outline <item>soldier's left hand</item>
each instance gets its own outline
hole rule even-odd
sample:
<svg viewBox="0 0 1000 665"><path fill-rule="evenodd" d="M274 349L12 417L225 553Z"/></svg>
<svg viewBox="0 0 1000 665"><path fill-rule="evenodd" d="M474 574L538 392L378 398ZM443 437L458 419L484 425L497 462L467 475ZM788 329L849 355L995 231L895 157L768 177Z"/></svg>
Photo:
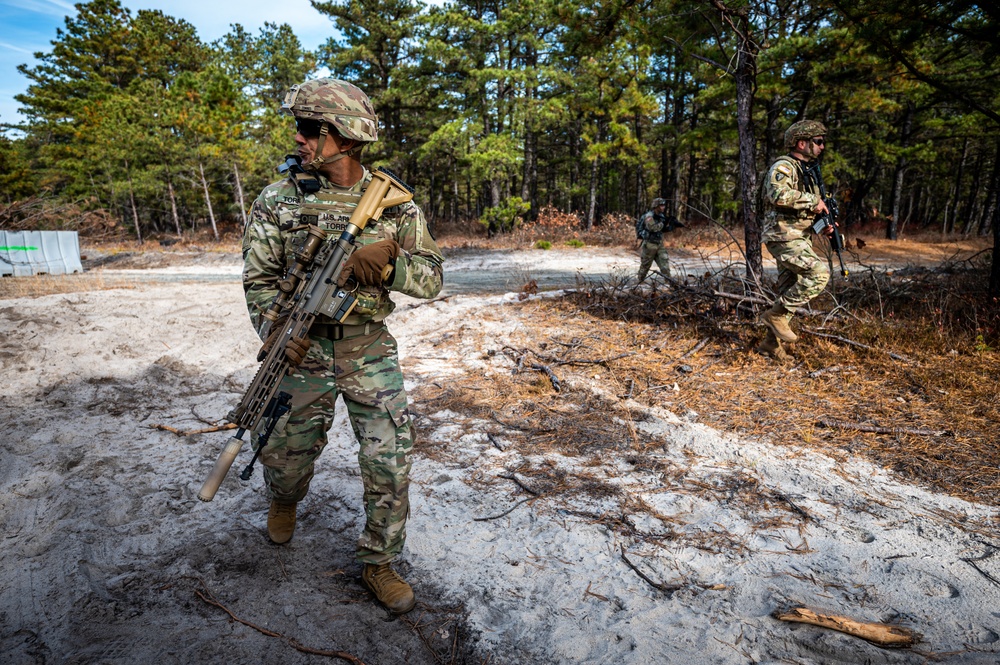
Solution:
<svg viewBox="0 0 1000 665"><path fill-rule="evenodd" d="M369 286L378 286L384 283L383 275L387 266L394 263L400 252L400 247L394 239L385 239L358 248L353 253L345 265L338 279L338 286L344 286L351 277L360 285Z"/></svg>

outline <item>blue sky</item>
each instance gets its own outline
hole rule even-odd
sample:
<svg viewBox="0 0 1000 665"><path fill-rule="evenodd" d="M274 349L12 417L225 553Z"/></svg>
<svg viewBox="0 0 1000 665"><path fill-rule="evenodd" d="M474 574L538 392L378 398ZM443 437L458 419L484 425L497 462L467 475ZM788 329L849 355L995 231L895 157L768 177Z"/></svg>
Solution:
<svg viewBox="0 0 1000 665"><path fill-rule="evenodd" d="M314 10L308 0L177 0L171 2L155 0L121 0L121 4L131 10L133 15L140 9L158 9L168 15L188 21L196 28L202 42L212 42L228 32L232 23L240 23L254 35L265 22L288 23L307 49L316 49L333 33L332 23L327 17ZM34 52L51 52L51 42L56 36L56 29L65 26L65 16L76 14L74 3L68 0L0 0L0 82L0 124L21 121L14 96L26 90L29 81L16 70L19 64L35 65Z"/></svg>

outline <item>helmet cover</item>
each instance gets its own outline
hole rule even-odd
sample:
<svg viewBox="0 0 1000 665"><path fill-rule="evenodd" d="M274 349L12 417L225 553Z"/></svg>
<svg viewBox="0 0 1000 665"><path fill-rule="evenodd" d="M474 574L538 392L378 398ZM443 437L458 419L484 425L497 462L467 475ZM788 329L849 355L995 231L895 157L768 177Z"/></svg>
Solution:
<svg viewBox="0 0 1000 665"><path fill-rule="evenodd" d="M798 140L807 140L819 136L825 136L827 132L826 128L821 122L812 120L801 120L791 125L786 131L784 135L784 148L790 150L795 148Z"/></svg>
<svg viewBox="0 0 1000 665"><path fill-rule="evenodd" d="M293 86L286 95L280 111L297 118L329 122L337 132L345 138L366 142L377 142L378 126L378 119L369 97L357 86L342 80L331 78L320 78Z"/></svg>

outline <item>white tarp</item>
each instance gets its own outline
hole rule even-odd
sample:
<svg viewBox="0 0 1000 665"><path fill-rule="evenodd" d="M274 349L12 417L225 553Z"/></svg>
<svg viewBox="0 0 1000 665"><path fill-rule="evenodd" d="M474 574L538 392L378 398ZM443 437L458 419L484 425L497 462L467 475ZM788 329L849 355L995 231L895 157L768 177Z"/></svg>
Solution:
<svg viewBox="0 0 1000 665"><path fill-rule="evenodd" d="M26 276L42 274L66 274L83 272L77 231L0 231L0 275Z"/></svg>

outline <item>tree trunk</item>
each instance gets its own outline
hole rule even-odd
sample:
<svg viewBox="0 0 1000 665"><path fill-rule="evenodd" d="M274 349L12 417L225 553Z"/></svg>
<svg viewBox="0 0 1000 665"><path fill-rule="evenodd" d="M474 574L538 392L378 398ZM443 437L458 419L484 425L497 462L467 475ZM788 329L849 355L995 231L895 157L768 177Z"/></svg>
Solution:
<svg viewBox="0 0 1000 665"><path fill-rule="evenodd" d="M171 204L172 218L174 222L176 231L178 238L182 237L182 230L177 209L175 193L172 184L172 180L168 172L167 182L168 186L168 192Z"/></svg>
<svg viewBox="0 0 1000 665"><path fill-rule="evenodd" d="M746 9L738 10L740 32L736 70L737 119L742 207L741 211L745 237L746 271L748 280L753 286L753 293L760 296L764 290L760 279L763 273L761 246L762 229L753 204L757 185L756 168L756 146L752 115L756 70L757 48L748 33L750 26Z"/></svg>
<svg viewBox="0 0 1000 665"><path fill-rule="evenodd" d="M878 174L879 166L874 149L869 147L867 153L862 177L855 182L852 198L846 215L845 215L843 232L846 233L852 223L858 221L863 223L868 217L865 211L865 200L870 192Z"/></svg>
<svg viewBox="0 0 1000 665"><path fill-rule="evenodd" d="M991 222L995 225L995 217L1000 207L1000 141L998 139L992 174L987 195L987 203L985 207L985 211L978 230L979 235L986 235L989 231L989 226ZM994 251L994 261L996 261L996 248Z"/></svg>
<svg viewBox="0 0 1000 665"><path fill-rule="evenodd" d="M595 158L592 164L589 188L589 200L586 218L586 228L589 232L593 228L596 211L597 185L600 159Z"/></svg>
<svg viewBox="0 0 1000 665"><path fill-rule="evenodd" d="M992 220L994 242L992 255L990 280L988 293L991 298L1000 298L1000 212L1000 206L995 206Z"/></svg>
<svg viewBox="0 0 1000 665"><path fill-rule="evenodd" d="M235 186L237 197L237 202L239 207L242 224L242 229L245 230L248 222L246 215L246 210L240 174L239 175L238 166L234 161L233 166Z"/></svg>
<svg viewBox="0 0 1000 665"><path fill-rule="evenodd" d="M949 201L949 205L946 209L943 225L943 234L946 235L954 231L955 227L955 220L958 215L958 211L961 194L961 185L964 175L964 171L968 155L969 140L967 136L963 143L962 157L957 170L951 199ZM950 217L947 211L949 208L952 212Z"/></svg>
<svg viewBox="0 0 1000 665"><path fill-rule="evenodd" d="M906 154L901 154L897 159L893 178L892 199L892 208L886 229L886 240L897 240L899 222L901 218L901 210L903 183L907 162ZM912 128L914 109L911 104L907 104L903 120L899 146L904 150L907 146Z"/></svg>
<svg viewBox="0 0 1000 665"><path fill-rule="evenodd" d="M204 195L208 211L213 234L215 239L219 241L219 236L212 206L208 187L204 172L203 163L199 160L199 168Z"/></svg>
<svg viewBox="0 0 1000 665"><path fill-rule="evenodd" d="M129 187L129 196L133 218L138 244L142 245L143 239L135 201L132 181L128 161L124 161L127 174Z"/></svg>
<svg viewBox="0 0 1000 665"><path fill-rule="evenodd" d="M976 221L979 196L982 182L982 168L984 157L983 151L979 150L976 158L976 162L973 168L973 176L968 196L959 216L964 222L962 233L963 237L967 238L970 234L973 228L977 226Z"/></svg>
<svg viewBox="0 0 1000 665"><path fill-rule="evenodd" d="M567 189L568 192L574 192L580 180L580 122L577 118L571 126L569 139L570 143L570 185ZM577 195L571 195L569 200L568 211L576 211L582 209L579 201Z"/></svg>

